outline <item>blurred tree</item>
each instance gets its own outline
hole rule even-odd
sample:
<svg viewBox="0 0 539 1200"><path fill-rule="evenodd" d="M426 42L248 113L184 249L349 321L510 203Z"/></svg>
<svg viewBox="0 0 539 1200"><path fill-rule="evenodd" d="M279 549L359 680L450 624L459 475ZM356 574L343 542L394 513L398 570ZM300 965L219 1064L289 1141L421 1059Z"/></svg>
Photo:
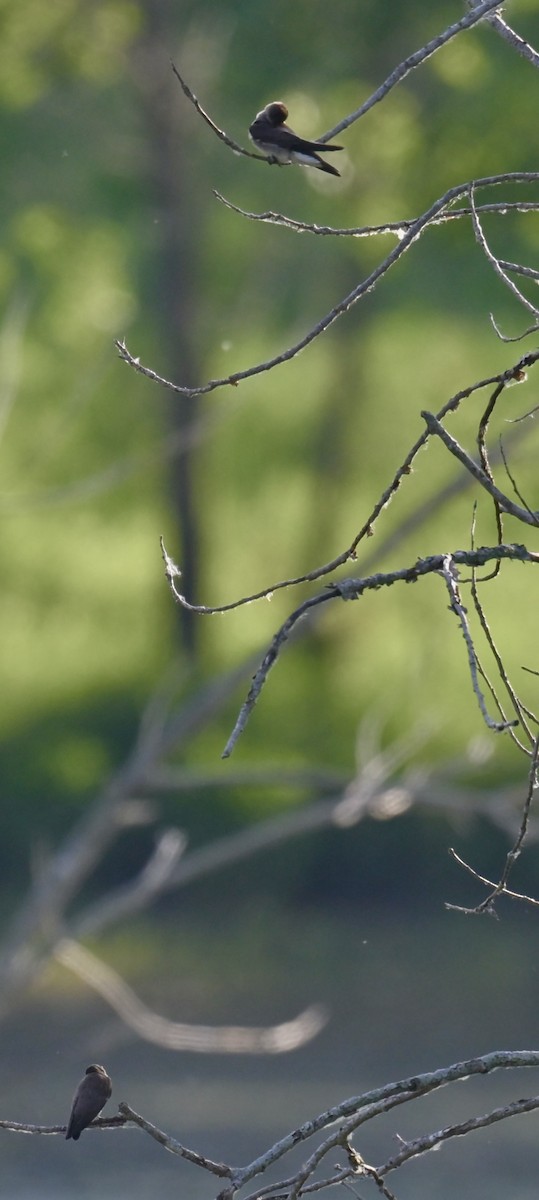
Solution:
<svg viewBox="0 0 539 1200"><path fill-rule="evenodd" d="M4 880L14 886L27 872L27 826L39 842L57 837L129 746L140 707L180 632L185 692L265 642L289 608L284 594L218 622L174 612L162 581L158 537L161 530L182 567L186 594L208 604L227 601L329 558L347 544L421 427L417 408L431 407L474 378L507 365L507 350L494 340L485 316L491 307L512 332L516 325L512 303L474 249L469 223L432 230L378 291L294 363L247 385L197 400L157 391L113 359L112 337L122 336L162 373L185 385L251 363L289 345L366 274L379 256L379 242L315 238L245 221L212 199L212 185L249 210L276 208L313 222L343 225L414 216L448 186L478 171L532 166L535 107L529 67L484 26L453 41L347 131L344 179L327 181L235 157L200 123L169 69L172 57L218 121L244 143L252 115L270 98L283 95L301 132L315 135L362 101L398 61L439 30L442 15L415 4L339 5L339 22L325 4L193 3L76 2L48 6L23 0L2 7L4 169L0 211L6 236L0 258L0 286L4 300L2 425L3 625L10 632L3 665L3 775L7 796ZM366 712L378 712L388 741L407 728L411 690L417 713L436 711L440 721L428 752L433 759L458 751L478 727L460 653L448 656L433 590L386 596L328 616L275 674L240 754L247 763L261 757L302 769L323 746L324 763L350 774L356 727ZM399 503L404 526L398 561L468 539L469 498L433 510L440 481L452 482L455 469L439 451L422 460ZM248 804L263 812L291 805L298 793L254 790L247 803L231 789L221 802L170 799L200 825L239 823ZM181 752L193 767L218 756L230 727L232 703ZM524 261L537 241L532 219L519 215L492 227L507 256ZM525 492L534 478L534 450L527 438L518 452L519 481ZM531 629L525 624L509 631L513 661L522 662ZM395 552L380 525L378 566L395 564ZM524 5L525 34L533 41L538 16ZM502 621L513 583L493 597ZM499 771L516 773L511 751L501 748ZM476 414L461 415L463 435L473 430Z"/></svg>
<svg viewBox="0 0 539 1200"><path fill-rule="evenodd" d="M420 3L355 6L302 3L85 3L65 0L49 10L23 0L2 9L7 183L0 204L8 235L0 261L5 359L0 414L3 442L4 589L0 603L6 638L4 735L3 904L10 917L0 959L1 1014L10 1012L53 959L92 986L136 1033L163 1048L274 1051L300 1044L321 1026L316 1011L268 1028L191 1031L147 1007L113 967L79 944L161 902L160 916L179 888L222 871L200 910L210 932L250 895L276 905L350 903L361 896L412 909L438 881L440 821L489 821L484 861L505 842L524 794L522 762L509 738L493 763L478 735L481 667L475 660L455 571L484 569L480 551L458 552L471 541L471 484L432 424L428 456L416 453L412 478L405 458L425 428L421 410L438 409L463 387L470 402L452 414L451 430L466 447L479 440L485 483L492 483L484 435L484 374L503 390L487 446L533 403L529 387L504 394L519 351L495 339L487 314L520 333L522 314L502 277L533 261L538 232L530 210L480 216L498 257L481 253L478 221L449 222L415 241L408 223L450 187L481 173L531 168L535 106L524 64L486 25L454 41L347 130L342 180L277 169L230 153L187 104L169 66L171 56L219 122L241 141L261 104L283 95L296 128L313 137L356 107L394 66L440 29L441 13ZM309 582L271 595L275 582L341 556L366 522L354 572L364 585L335 581L322 593L325 616L283 657L241 743L236 774L216 762L237 711L238 690L292 607L313 596ZM524 605L518 564L500 574L487 591L492 628L502 629L508 672L534 656L536 583L529 565ZM213 376L227 377L293 346L408 237L412 252L299 359L201 398L195 388ZM520 500L503 527L527 541L506 555L533 561L535 448L528 424L512 438L507 488ZM161 580L160 531L181 563L186 596L216 606L263 591L273 605L249 604L213 622L174 605ZM507 686L503 702L522 722L530 807L537 778L533 675L514 696ZM143 361L195 394L185 397L158 389L112 358L112 339L125 336ZM411 1098L471 1072L468 1063L387 1087L382 1100ZM251 221L210 197L213 184L241 208L289 213L311 225L311 233ZM255 980L271 1007L289 985L282 962L277 988L254 921ZM473 543L491 545L486 568L495 560L501 517L486 489ZM319 237L316 228L383 222L399 223L383 240ZM533 1053L476 1060L474 1069L536 1064ZM352 1174L362 1171L349 1124L336 1135ZM492 911L527 832L525 822L504 874L494 862ZM357 770L352 767L356 729L367 714L378 731L359 744ZM381 571L397 568L419 586L382 588ZM409 736L426 712L438 722L429 744ZM151 691L180 641L173 682ZM397 473L403 486L387 517L384 492ZM28 875L32 884L13 917L12 894ZM379 507L376 537L366 550L369 514ZM232 1000L240 991L221 947ZM523 4L531 38L537 16ZM372 971L373 1010L382 998ZM478 678L470 688L466 651ZM204 936L195 952L206 967Z"/></svg>

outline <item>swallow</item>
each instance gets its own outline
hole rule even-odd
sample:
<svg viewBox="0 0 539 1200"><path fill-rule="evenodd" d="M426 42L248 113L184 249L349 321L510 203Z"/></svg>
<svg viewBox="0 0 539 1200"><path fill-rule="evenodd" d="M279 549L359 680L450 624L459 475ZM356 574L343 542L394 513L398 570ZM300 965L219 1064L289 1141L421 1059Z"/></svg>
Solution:
<svg viewBox="0 0 539 1200"><path fill-rule="evenodd" d="M313 167L336 176L340 175L338 170L324 161L319 155L318 151L324 152L343 150L342 146L305 140L296 135L285 123L289 113L283 101L273 101L268 104L256 116L249 128L249 136L256 147L271 161L275 161L280 164L291 163Z"/></svg>
<svg viewBox="0 0 539 1200"><path fill-rule="evenodd" d="M111 1095L111 1081L104 1067L96 1064L87 1067L85 1074L78 1086L73 1099L72 1107L66 1134L66 1139L78 1140L83 1130L94 1121Z"/></svg>

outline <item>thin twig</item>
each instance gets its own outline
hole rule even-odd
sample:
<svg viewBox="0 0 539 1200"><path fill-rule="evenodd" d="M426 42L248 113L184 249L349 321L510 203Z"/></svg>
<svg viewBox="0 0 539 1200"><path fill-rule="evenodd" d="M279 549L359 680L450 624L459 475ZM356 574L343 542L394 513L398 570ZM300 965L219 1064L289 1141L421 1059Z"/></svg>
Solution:
<svg viewBox="0 0 539 1200"><path fill-rule="evenodd" d="M521 709L518 700L511 687L502 661L489 628L483 608L479 598L477 570L473 567L471 577L471 593L475 609L488 644L496 662L500 676L510 694L516 714L522 721L524 728L528 733L528 728L524 713ZM490 678L483 667L478 658L478 668L488 688L500 715L503 721L507 721L507 717L497 692ZM514 728L510 728L508 733L519 749L527 754L527 750L517 735ZM477 509L477 500L474 505L471 533L471 545L475 549L475 529ZM494 571L482 579L492 579L499 569L499 563Z"/></svg>
<svg viewBox="0 0 539 1200"><path fill-rule="evenodd" d="M512 847L507 853L503 869L498 883L493 886L488 896L475 909L466 909L459 906L446 905L446 908L462 912L468 915L495 915L495 903L498 897L507 892L507 882L524 844L528 832L531 809L534 794L539 784L537 776L539 761L539 733L535 739L528 781L528 788L523 808L520 826L517 837ZM483 882L487 882L482 878L471 868L467 866L468 870ZM461 862L456 854L452 851L454 859ZM522 896L522 900L530 902L529 898Z"/></svg>
<svg viewBox="0 0 539 1200"><path fill-rule="evenodd" d="M472 222L477 242L481 247L487 259L492 265L499 278L504 282L511 292L519 301L535 318L539 318L539 310L521 291L503 268L500 261L491 251L486 240L475 204L475 184L471 182L469 190L470 204L472 211Z"/></svg>
<svg viewBox="0 0 539 1200"><path fill-rule="evenodd" d="M279 354L265 361L194 387L177 384L161 376L154 370L142 364L139 358L131 354L124 340L116 340L115 344L121 359L138 372L176 394L192 397L208 393L225 386L236 386L242 381L268 371L294 358L323 333L363 297L373 291L379 281L396 263L429 226L434 218L456 199L470 193L470 181L464 184L453 187L431 205L410 227L383 262L377 267L346 296L317 322L299 341ZM539 178L538 173L515 172L504 175L486 177L475 181L474 188L498 185L504 182L536 182Z"/></svg>
<svg viewBox="0 0 539 1200"><path fill-rule="evenodd" d="M472 1059L444 1070L410 1078L346 1102L322 1115L313 1122L306 1123L291 1136L297 1139L303 1134L308 1137L338 1120L344 1121L339 1128L316 1152L317 1163L328 1150L339 1144L363 1123L400 1104L420 1098L445 1085L478 1074L484 1075L503 1066L525 1065L518 1051L516 1055L510 1052L495 1053L481 1058ZM272 1161L276 1161L275 1151L283 1151L288 1142L284 1139L273 1148ZM527 1065L539 1065L539 1054L532 1052Z"/></svg>
<svg viewBox="0 0 539 1200"><path fill-rule="evenodd" d="M504 468L515 493L523 506L532 516L533 512L518 487L515 479L510 469L504 449L502 439L500 436L499 443L499 449Z"/></svg>
<svg viewBox="0 0 539 1200"><path fill-rule="evenodd" d="M461 32L471 28L479 22L483 20L499 6L500 0L487 0L477 5L465 16L448 28L402 62L394 69L384 82L360 107L320 137L320 141L329 141L360 118L387 95L391 90L414 70Z"/></svg>
<svg viewBox="0 0 539 1200"><path fill-rule="evenodd" d="M253 679L247 696L241 708L233 730L222 753L223 758L229 757L240 735L244 730L268 676L270 670L297 623L307 615L309 611L333 599L356 600L368 591L390 586L397 582L414 582L423 576L443 570L446 555L435 555L418 561L412 566L388 573L380 573L361 579L347 579L327 585L325 590L304 602L291 613L275 635ZM539 554L532 553L523 545L484 547L474 551L455 551L451 556L453 561L468 567L479 566L497 559L515 559L522 561L539 562Z"/></svg>
<svg viewBox="0 0 539 1200"><path fill-rule="evenodd" d="M506 334L502 334L502 331L494 318L492 313L489 313L492 327L501 342L523 342L529 335L537 333L539 327L537 321L532 325L528 325L528 328L522 331L522 334L517 334L513 337L510 337Z"/></svg>
<svg viewBox="0 0 539 1200"><path fill-rule="evenodd" d="M174 748L178 750L220 709L256 660L252 655L244 663L205 684L172 713L162 725L159 737L142 737L135 745L125 761L106 783L45 864L28 895L17 911L6 934L0 957L0 1010L5 1011L19 993L42 972L61 934L64 915L74 896L94 870L97 863L126 828L152 818L147 805L136 800L155 764L156 756L163 757ZM98 917L91 929L102 928L118 909L117 896L96 902ZM79 935L84 913L74 919L72 929ZM135 895L139 891L135 881Z"/></svg>
<svg viewBox="0 0 539 1200"><path fill-rule="evenodd" d="M393 235L399 238L417 222L417 217L375 225L367 225L356 227L336 227L299 221L282 214L272 211L257 213L246 210L236 205L215 189L212 189L215 197L228 209L250 220L281 226L295 232L324 236L362 238L376 236ZM511 211L520 213L535 212L539 211L539 202L498 202L477 205L477 212L505 215ZM471 216L472 212L470 207L448 209L431 220L430 226L438 226Z"/></svg>
<svg viewBox="0 0 539 1200"><path fill-rule="evenodd" d="M477 438L478 451L481 465L487 477L494 483L494 479L489 462L486 441L489 424L497 402L504 389L504 384L500 383L493 392L480 419ZM499 543L503 543L503 520L501 507L497 500L493 498L497 534ZM500 568L499 562L490 574L482 578L481 583L496 577Z"/></svg>
<svg viewBox="0 0 539 1200"><path fill-rule="evenodd" d="M394 69L384 82L357 110L341 120L334 128L321 135L317 140L321 142L326 142L356 121L380 101L413 70L419 66L456 36L483 20L499 6L500 0L486 0L474 6L471 11L402 62ZM237 154L269 161L264 157L247 151L219 127L202 107L194 93L181 76L174 63L170 63L186 97L194 106L196 110L215 135Z"/></svg>
<svg viewBox="0 0 539 1200"><path fill-rule="evenodd" d="M506 512L528 525L539 526L539 514L527 510L517 505L498 488L485 473L481 467L476 463L433 415L424 409L421 414L426 423L429 432L438 436L454 456L458 459L489 494L498 501Z"/></svg>
<svg viewBox="0 0 539 1200"><path fill-rule="evenodd" d="M513 336L504 335L501 331L492 313L489 314L491 323L499 339L505 343L515 343L523 340L532 334L537 332L538 326L537 322L530 326L521 333L517 335Z"/></svg>
<svg viewBox="0 0 539 1200"><path fill-rule="evenodd" d="M181 570L169 555L161 537L161 549L165 565L165 574L176 601L193 612L208 615L227 612L262 599L270 598L277 591L294 587L302 583L313 582L335 572L340 567L356 559L358 546L373 534L376 521L387 508L405 480L410 476L415 459L428 440L429 433L426 429L414 443L389 484L384 490L350 545L346 549L329 561L301 575L273 582L258 591L222 605L193 605L178 588L175 581L181 577ZM503 383L505 387L516 381L521 382L525 377L525 369L535 364L539 356L539 350L525 355L515 364L500 374L483 379L454 394L436 414L436 421L441 423L445 416L456 411L463 401L482 389ZM463 465L468 466L468 459Z"/></svg>
<svg viewBox="0 0 539 1200"><path fill-rule="evenodd" d="M449 855L465 870L474 878L484 886L494 891L498 885L494 882L481 874L469 864L457 853L453 847L449 847ZM534 907L539 907L539 900L526 894L517 892L505 887L500 894L501 894L512 900L526 903ZM444 907L449 911L454 911L459 912L465 915L478 915L478 908L469 908L445 902Z"/></svg>
<svg viewBox="0 0 539 1200"><path fill-rule="evenodd" d="M466 1121L443 1128L429 1135L425 1135L407 1144L400 1152L378 1168L379 1175L383 1176L389 1172L397 1169L407 1162L414 1158L439 1148L442 1143L453 1138L465 1136L480 1129L485 1128L512 1117L536 1110L539 1106L539 1095L528 1099L522 1099L496 1109L484 1115L470 1118Z"/></svg>
<svg viewBox="0 0 539 1200"><path fill-rule="evenodd" d="M289 1193L290 1200L294 1197L299 1196L306 1181L316 1170L328 1153L346 1145L352 1135L362 1126L375 1118L396 1108L426 1095L441 1085L439 1078L434 1084L431 1078L427 1083L425 1075L402 1082L395 1090L389 1090L368 1102L362 1102L349 1117L342 1112L338 1127L314 1150L299 1170ZM237 1186L242 1186L246 1180L266 1169L269 1164L267 1155L247 1167L236 1171L235 1181ZM296 1137L305 1130L310 1138L314 1130L311 1122L293 1132ZM272 1149L272 1162L276 1161L275 1155L278 1148L287 1144L283 1138L283 1142ZM476 1067L469 1073L476 1074L479 1060L475 1060ZM485 1071L483 1059L481 1072ZM452 1081L464 1076L458 1075ZM451 1081L446 1077L445 1082Z"/></svg>
<svg viewBox="0 0 539 1200"><path fill-rule="evenodd" d="M511 682L498 649L484 611L479 595L475 572L472 572L471 592L476 613L485 639L496 664L500 678L509 696L515 713L528 739L530 746L533 742L533 736L527 718L535 721L534 715L521 702ZM483 675L488 685L494 700L503 719L506 720L506 715L493 685L483 671ZM527 755L531 752L517 736L514 729L509 729L510 735L519 749Z"/></svg>
<svg viewBox="0 0 539 1200"><path fill-rule="evenodd" d="M264 162L268 161L266 157L255 153L246 149L237 143L224 131L217 125L203 108L199 102L196 96L187 83L183 79L173 61L171 59L171 66L174 73L177 78L184 93L187 98L193 105L201 117L221 141L234 151L235 154L257 159Z"/></svg>
<svg viewBox="0 0 539 1200"><path fill-rule="evenodd" d="M450 599L450 608L458 618L467 651L472 687L485 723L489 729L495 732L503 732L517 724L517 720L497 722L491 718L487 710L484 696L479 685L478 672L478 661L467 617L467 612L462 602L458 586L458 572L451 555L445 555L441 572L446 584Z"/></svg>

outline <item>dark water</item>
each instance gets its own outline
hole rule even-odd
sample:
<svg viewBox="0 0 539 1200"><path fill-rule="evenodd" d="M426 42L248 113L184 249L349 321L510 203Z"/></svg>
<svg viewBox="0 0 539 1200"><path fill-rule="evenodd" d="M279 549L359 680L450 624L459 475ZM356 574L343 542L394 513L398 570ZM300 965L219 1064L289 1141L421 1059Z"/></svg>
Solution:
<svg viewBox="0 0 539 1200"><path fill-rule="evenodd" d="M188 1146L216 1160L237 1164L251 1160L287 1131L342 1099L389 1081L498 1049L529 1049L539 1046L539 1017L537 1005L536 922L526 913L509 911L500 922L462 920L439 911L426 920L415 914L363 911L355 913L295 914L284 920L259 912L247 914L248 936L237 922L229 934L192 925L184 955L180 944L170 953L170 927L163 933L163 970L159 980L133 968L123 971L141 997L171 1019L260 1024L287 1019L313 1000L325 1002L332 1017L317 1039L291 1054L260 1057L172 1053L134 1038L101 1000L56 971L2 1028L1 1117L44 1124L67 1120L72 1092L87 1062L104 1061L113 1079L114 1091L107 1113L120 1098ZM84 1133L76 1145L59 1137L30 1137L2 1131L2 1197L23 1199L138 1200L152 1196L210 1200L221 1190L219 1181L165 1151L137 1129ZM452 1142L387 1178L400 1200L448 1200L466 1195L478 1200L527 1200L538 1195L539 1146L535 1113ZM398 1135L406 1140L539 1091L539 1071L504 1072L452 1086L361 1128L354 1143L368 1163L379 1164L396 1152ZM359 1181L356 1193L363 1199L378 1194L372 1183ZM297 1163L315 1147L312 1141L295 1154ZM286 1160L275 1177L288 1174L293 1162ZM327 1164L330 1168L343 1156L332 1151Z"/></svg>

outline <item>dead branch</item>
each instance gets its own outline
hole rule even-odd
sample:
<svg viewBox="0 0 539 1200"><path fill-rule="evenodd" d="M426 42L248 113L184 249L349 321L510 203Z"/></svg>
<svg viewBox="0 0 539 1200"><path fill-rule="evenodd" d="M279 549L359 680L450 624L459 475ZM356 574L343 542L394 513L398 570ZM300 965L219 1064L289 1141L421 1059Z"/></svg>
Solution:
<svg viewBox="0 0 539 1200"><path fill-rule="evenodd" d="M319 236L366 238L374 236L394 235L399 238L417 222L417 217L375 225L342 228L299 221L274 211L267 211L259 213L244 210L225 197L216 189L212 189L214 195L225 207L247 219L264 223L279 225L292 231L300 233L306 232ZM476 211L481 214L494 213L505 216L509 213L536 213L539 209L539 202L495 202L476 205ZM434 227L472 216L472 207L450 208L431 219L430 226ZM501 262L505 269L510 269L512 264ZM522 268L523 274L528 269Z"/></svg>
<svg viewBox="0 0 539 1200"><path fill-rule="evenodd" d="M184 94L204 121L221 141L234 151L235 154L256 159L267 163L267 158L252 151L247 150L240 145L216 124L200 104L196 96L187 83L183 79L173 61L171 61L171 66L174 73L179 82Z"/></svg>
<svg viewBox="0 0 539 1200"><path fill-rule="evenodd" d="M501 5L494 0L484 0L486 2L475 5L468 14L452 25L402 62L394 69L384 82L358 109L343 119L318 140L325 141L330 140L359 119L386 96L396 85L404 80L408 75L456 36L480 22Z"/></svg>
<svg viewBox="0 0 539 1200"><path fill-rule="evenodd" d="M154 709L161 710L161 704L154 696L141 723L140 736L123 766L105 785L94 801L42 868L30 891L13 920L3 944L0 959L0 1013L8 1008L13 998L39 975L48 961L53 947L65 931L66 913L73 898L115 840L134 823L150 823L155 817L148 803L138 801L141 791L146 791L146 779L153 769L156 761L165 756L173 747L177 750L217 712L249 668L244 664L201 688L200 692L164 719ZM143 868L142 886L148 888L148 876ZM135 897L140 896L141 879L134 886Z"/></svg>
<svg viewBox="0 0 539 1200"><path fill-rule="evenodd" d="M539 1051L498 1051L394 1082L347 1099L302 1123L245 1165L240 1167L214 1161L202 1153L188 1148L140 1114L124 1101L119 1104L119 1115L111 1118L98 1118L89 1128L99 1130L136 1127L149 1136L164 1149L229 1184L219 1195L229 1200L253 1180L262 1177L268 1169L284 1159L296 1146L307 1142L327 1130L332 1130L316 1147L307 1160L291 1177L256 1189L244 1200L290 1200L294 1197L320 1190L321 1186L332 1186L354 1176L369 1176L384 1188L383 1195L392 1196L384 1182L384 1176L448 1140L468 1134L539 1107L539 1096L510 1102L487 1113L417 1138L404 1145L380 1167L370 1167L353 1145L351 1139L360 1127L400 1106L430 1095L440 1088L480 1075L485 1077L498 1070L533 1068L539 1067ZM30 1135L65 1135L65 1125L36 1125L1 1119L0 1128L8 1132ZM328 1154L343 1149L347 1159L346 1166L337 1165L323 1183L313 1176Z"/></svg>
<svg viewBox="0 0 539 1200"><path fill-rule="evenodd" d="M335 599L356 600L362 597L366 592L393 585L398 582L412 583L426 575L442 572L446 555L435 555L418 561L411 566L387 573L380 573L364 578L352 578L328 584L325 590L303 602L290 614L274 636L259 667L254 676L247 697L242 706L233 730L221 755L226 759L232 752L240 735L244 730L272 667L295 627L312 609ZM524 562L539 562L539 554L528 551L524 545L511 545L484 547L477 550L455 551L451 556L454 562L471 568L502 559L513 559Z"/></svg>
<svg viewBox="0 0 539 1200"><path fill-rule="evenodd" d="M411 247L444 209L461 197L470 194L471 183L467 183L450 188L443 196L439 198L403 233L397 244L381 263L345 297L318 321L299 341L276 356L247 368L194 387L177 384L161 376L154 370L142 364L139 358L132 355L123 340L116 340L115 344L121 359L138 372L174 393L190 397L209 393L224 386L237 386L240 381L259 375L293 359L355 305L358 301L373 291L378 283ZM538 173L516 172L510 174L485 177L474 181L473 188L499 185L504 182L524 183L535 182L539 179Z"/></svg>
<svg viewBox="0 0 539 1200"><path fill-rule="evenodd" d="M450 599L450 610L457 616L466 647L472 685L481 713L487 727L494 732L502 732L518 724L518 719L498 721L493 720L487 711L485 699L479 684L480 665L473 641L467 616L467 611L462 601L458 584L458 571L451 555L445 555L441 572L446 584Z"/></svg>
<svg viewBox="0 0 539 1200"><path fill-rule="evenodd" d="M449 853L456 863L460 866L479 882L484 886L496 891L498 887L496 883L479 873L458 854L453 847L449 847ZM531 905L533 907L539 907L539 900L533 897L512 890L504 886L501 893L508 898ZM447 910L460 912L464 915L475 915L479 913L478 907L470 909L465 907L451 904L446 901L445 906ZM489 910L489 915L496 915L494 912Z"/></svg>
<svg viewBox="0 0 539 1200"><path fill-rule="evenodd" d="M356 559L358 546L368 537L372 536L377 519L387 508L405 480L410 474L416 457L428 441L429 430L421 434L405 457L387 488L383 492L350 545L334 558L318 567L301 575L274 582L256 592L221 605L208 606L191 604L187 597L176 587L176 580L181 578L181 569L173 560L166 549L163 538L160 539L161 550L165 565L165 574L175 600L192 611L204 615L210 615L227 612L262 599L268 599L277 591L290 588L308 582L313 582L330 574L348 562ZM525 378L526 369L534 365L539 357L539 350L522 356L518 362L500 374L481 380L458 392L445 403L436 415L435 422L441 423L444 417L458 409L463 401L482 389L495 385L496 395L504 388L516 382L522 382ZM463 464L468 471L471 460L466 455ZM433 431L438 433L438 424Z"/></svg>
<svg viewBox="0 0 539 1200"><path fill-rule="evenodd" d="M498 276L522 305L537 319L539 315L539 309L530 301L524 295L507 273L501 262L491 251L486 239L475 204L475 186L472 182L469 189L470 203L472 214L472 222L476 239L482 250ZM526 273L523 268L519 268L521 274ZM510 269L516 269L509 264Z"/></svg>
<svg viewBox="0 0 539 1200"><path fill-rule="evenodd" d="M231 1178L234 1170L224 1164L220 1164L194 1151L188 1149L176 1140L165 1133L135 1111L127 1103L123 1102L118 1107L125 1120L137 1126L155 1140L166 1150L200 1167L221 1178Z"/></svg>
<svg viewBox="0 0 539 1200"><path fill-rule="evenodd" d="M286 1053L299 1047L314 1038L326 1024L327 1018L321 1006L311 1006L293 1019L278 1025L261 1028L242 1026L205 1026L172 1021L149 1009L114 969L73 939L63 937L54 948L54 958L98 993L128 1027L144 1040L173 1051L236 1054L273 1054Z"/></svg>
<svg viewBox="0 0 539 1200"><path fill-rule="evenodd" d="M40 1125L10 1121L11 1120L0 1119L0 1128L10 1132L32 1135L57 1136L65 1137L67 1126L64 1124ZM106 1118L98 1117L85 1128L93 1132L123 1128L127 1128L127 1119L122 1114Z"/></svg>
<svg viewBox="0 0 539 1200"><path fill-rule="evenodd" d="M539 513L532 512L529 508L523 508L517 505L498 488L485 472L467 453L447 431L436 417L424 409L421 414L426 423L429 432L438 436L454 456L460 461L483 488L492 496L505 512L515 517L527 525L535 526L539 525Z"/></svg>
<svg viewBox="0 0 539 1200"><path fill-rule="evenodd" d="M439 1148L442 1143L451 1139L464 1136L479 1129L489 1127L503 1120L536 1110L539 1106L539 1096L523 1099L495 1109L484 1115L470 1118L466 1121L446 1127L431 1134L421 1137L406 1145L400 1152L377 1169L379 1174L383 1176L398 1168L415 1157Z"/></svg>
<svg viewBox="0 0 539 1200"><path fill-rule="evenodd" d="M536 332L538 327L537 323L535 323L519 334L511 337L503 334L500 329L492 313L489 314L491 323L499 339L505 343L515 343L523 340L527 337ZM519 418L519 420L526 419L524 418Z"/></svg>
<svg viewBox="0 0 539 1200"><path fill-rule="evenodd" d="M510 875L526 840L528 833L531 809L534 794L539 785L537 774L539 762L539 734L535 740L528 781L528 787L522 813L520 826L517 837L512 847L507 853L503 869L497 884L489 885L487 880L466 864L451 850L452 856L476 878L483 884L491 887L489 894L479 905L472 909L446 904L446 908L461 912L466 915L495 915L495 903L500 895L511 894L511 898L518 898L528 903L539 903L517 893L509 893L507 886Z"/></svg>
<svg viewBox="0 0 539 1200"><path fill-rule="evenodd" d="M514 49L523 57L527 59L534 67L539 68L539 55L532 46L507 24L499 11L486 16L485 21ZM474 9L474 0L467 0L468 7Z"/></svg>
<svg viewBox="0 0 539 1200"><path fill-rule="evenodd" d="M494 661L501 681L528 742L528 748L523 744L512 729L510 735L519 749L526 754L530 753L529 747L533 745L534 735L530 725L530 721L537 727L539 722L534 713L529 710L519 697L511 681L487 620L485 612L479 597L478 584L475 572L472 572L471 587L471 593L474 606L484 638ZM504 711L493 685L482 669L483 675L499 712L505 717Z"/></svg>
<svg viewBox="0 0 539 1200"><path fill-rule="evenodd" d="M334 128L321 135L317 140L325 143L354 123L377 103L381 101L396 85L404 80L409 74L460 33L472 28L499 7L499 0L483 0L483 3L472 6L468 14L452 25L402 62L394 69L384 82L357 110L341 120ZM193 91L180 74L174 63L171 62L172 69L186 97L206 124L219 139L237 154L267 162L268 158L246 150L217 125L201 105Z"/></svg>

